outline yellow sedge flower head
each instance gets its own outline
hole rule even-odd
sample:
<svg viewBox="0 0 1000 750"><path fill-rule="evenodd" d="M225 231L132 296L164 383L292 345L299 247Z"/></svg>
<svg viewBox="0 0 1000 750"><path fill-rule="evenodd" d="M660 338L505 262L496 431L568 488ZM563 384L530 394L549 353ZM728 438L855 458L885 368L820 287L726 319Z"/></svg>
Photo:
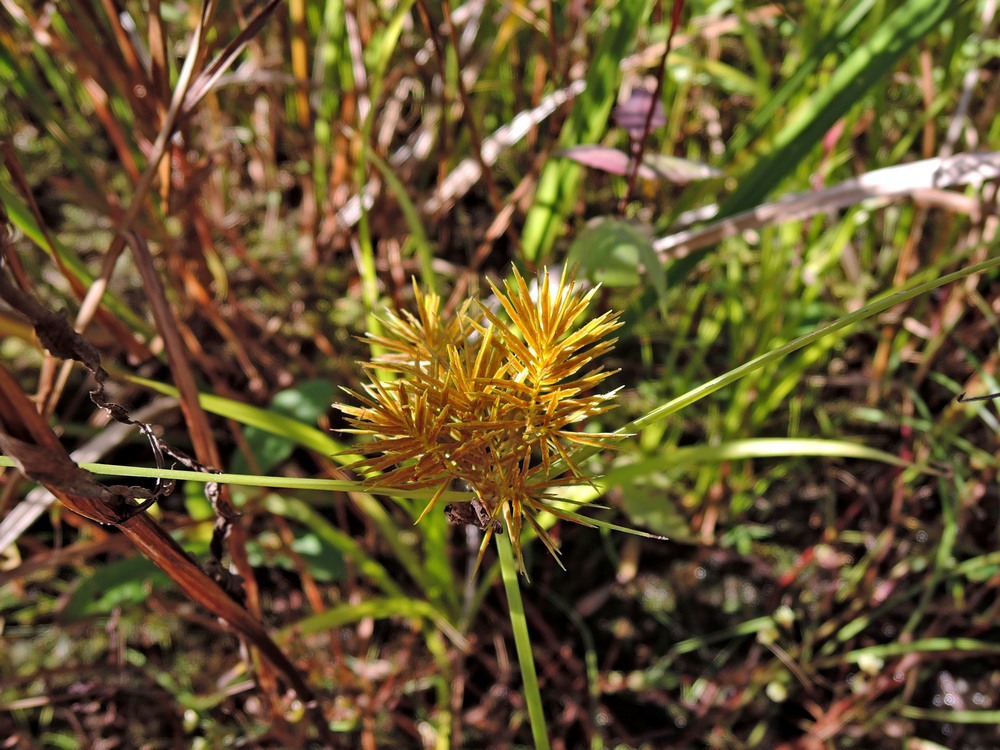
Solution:
<svg viewBox="0 0 1000 750"><path fill-rule="evenodd" d="M477 566L500 518L508 531L519 567L524 572L520 538L525 519L555 556L556 544L535 518L542 509L567 520L576 520L551 504L550 488L591 481L570 455L575 445L609 447L610 433L582 433L573 427L614 407L613 393L589 393L612 373L591 364L612 349L616 340L606 337L620 326L616 313L606 312L574 328L597 289L580 294L567 271L557 281L544 272L536 296L515 268L513 283L505 282L503 290L489 282L504 314L468 300L450 321L441 320L439 296L415 289L416 313L387 314L382 335L369 335L369 341L384 353L363 365L370 379L362 394L349 391L363 406L338 406L348 416L353 432L375 438L361 447L370 455L354 466L369 475L369 486L436 488L436 493L419 518L424 517L456 479L470 485L487 519Z"/></svg>

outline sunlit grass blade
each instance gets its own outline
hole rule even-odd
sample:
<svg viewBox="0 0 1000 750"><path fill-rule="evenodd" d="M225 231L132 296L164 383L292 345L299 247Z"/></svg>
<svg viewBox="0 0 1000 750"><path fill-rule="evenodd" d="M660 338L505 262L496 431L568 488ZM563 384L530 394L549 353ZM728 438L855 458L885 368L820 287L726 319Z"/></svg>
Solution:
<svg viewBox="0 0 1000 750"><path fill-rule="evenodd" d="M720 205L717 218L721 219L759 204L821 143L823 137L834 124L860 102L873 85L894 70L903 56L926 36L940 27L943 20L954 14L959 5L955 0L908 0L898 6L877 26L871 36L854 49L838 66L831 78L816 92L808 103L798 108L784 124L766 151L748 173L740 177L736 188ZM702 247L668 267L668 276L671 283L679 283L712 249ZM859 20L863 5L845 17L842 26L852 28ZM837 39L849 29L838 27L834 34Z"/></svg>
<svg viewBox="0 0 1000 750"><path fill-rule="evenodd" d="M587 88L577 99L560 135L560 147L565 148L587 143L596 143L605 131L609 115L616 99L620 74L619 64L634 44L644 5L640 0L623 0L610 5L605 28L591 59L591 65L586 77ZM522 235L522 245L525 258L533 265L544 262L570 213L577 194L582 167L569 159L559 158L548 162L540 177L533 204L527 215Z"/></svg>
<svg viewBox="0 0 1000 750"><path fill-rule="evenodd" d="M536 750L546 750L550 747L547 729L532 649L530 636L520 591L519 567L516 561L510 535L499 535L497 539L497 547L500 559L501 575L507 597L509 617L511 621L523 684L525 702L527 706L535 746Z"/></svg>

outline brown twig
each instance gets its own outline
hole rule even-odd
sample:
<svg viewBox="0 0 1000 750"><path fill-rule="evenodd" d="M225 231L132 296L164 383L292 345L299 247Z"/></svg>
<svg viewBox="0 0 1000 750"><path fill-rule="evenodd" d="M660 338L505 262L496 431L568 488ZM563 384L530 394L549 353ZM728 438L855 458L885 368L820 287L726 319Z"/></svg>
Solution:
<svg viewBox="0 0 1000 750"><path fill-rule="evenodd" d="M69 509L97 523L117 527L196 602L209 609L262 654L268 664L282 674L314 714L317 731L329 740L329 730L312 690L255 617L216 584L152 517L141 511L159 495L137 487L102 485L73 462L58 438L8 370L0 364L0 450L13 460L22 474L44 486ZM96 349L70 326L65 316L48 310L0 272L0 296L29 319L43 345L55 356L79 361L93 373L98 386L91 397L118 421L133 422L122 407L105 400L103 384L107 377ZM197 392L189 371L178 375L177 363L186 364L176 349L176 331L158 318L181 391L182 406L189 423L208 423L197 402ZM207 429L191 429L197 448L206 455L218 456ZM136 263L146 272L153 262L142 242L130 235L130 243L136 251ZM165 298L156 284L147 284L147 291L152 290L154 315L161 316ZM140 425L149 435L157 451L159 446L146 425ZM189 403L193 392L195 408Z"/></svg>
<svg viewBox="0 0 1000 750"><path fill-rule="evenodd" d="M634 192L640 167L647 145L657 101L659 100L662 91L667 60L671 50L675 34L680 22L680 18L684 5L684 0L674 0L671 24L666 43L656 76L656 83L641 135L631 151L627 190L619 206L619 212L624 215Z"/></svg>
<svg viewBox="0 0 1000 750"><path fill-rule="evenodd" d="M7 368L0 364L0 447L6 455L13 459L21 472L48 489L69 509L99 524L115 526L194 600L220 618L257 648L286 678L302 699L318 710L315 694L295 667L270 637L259 621L227 595L150 515L134 513L133 499L142 491L131 487L101 485L72 461L58 439L27 397ZM326 732L326 722L317 714L317 729Z"/></svg>
<svg viewBox="0 0 1000 750"><path fill-rule="evenodd" d="M198 461L202 466L217 467L223 464L207 417L200 404L197 386L190 366L188 352L178 330L177 322L171 309L148 247L143 238L132 231L125 235L144 285L158 330L163 337L173 378L180 395L180 402ZM213 541L213 548L219 558L224 546L224 540L229 542L230 553L245 587L248 606L257 617L261 616L259 595L252 569L245 557L245 541L243 529L238 520L239 515L231 503L226 490L215 484L210 498L218 516ZM265 672L261 676L265 686L272 682Z"/></svg>

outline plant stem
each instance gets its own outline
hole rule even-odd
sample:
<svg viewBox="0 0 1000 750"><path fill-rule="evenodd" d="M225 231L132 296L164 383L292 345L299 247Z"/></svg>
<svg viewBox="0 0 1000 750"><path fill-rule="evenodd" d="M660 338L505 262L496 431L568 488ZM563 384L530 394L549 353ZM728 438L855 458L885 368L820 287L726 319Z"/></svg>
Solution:
<svg viewBox="0 0 1000 750"><path fill-rule="evenodd" d="M508 601L508 606L524 688L524 696L528 711L536 750L546 750L550 748L530 639L519 586L519 577L509 536L505 534L498 534L494 536L497 543L502 576Z"/></svg>

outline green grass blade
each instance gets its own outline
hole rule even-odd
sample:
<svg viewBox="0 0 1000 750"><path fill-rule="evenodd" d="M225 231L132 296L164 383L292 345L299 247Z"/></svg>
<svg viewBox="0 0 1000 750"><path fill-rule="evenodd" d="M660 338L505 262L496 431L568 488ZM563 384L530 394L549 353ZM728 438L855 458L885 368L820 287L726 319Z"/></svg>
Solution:
<svg viewBox="0 0 1000 750"><path fill-rule="evenodd" d="M521 597L519 575L508 534L498 534L493 536L497 543L503 582L508 602L508 607L524 688L524 697L527 707L536 750L546 750L550 747L526 617Z"/></svg>
<svg viewBox="0 0 1000 750"><path fill-rule="evenodd" d="M814 47L809 55L795 68L795 72L764 100L762 104L748 119L728 143L721 163L727 163L752 143L775 120L782 108L798 94L808 88L810 76L817 70L824 59L841 45L847 43L857 27L875 4L875 0L858 0L853 6L842 11L841 21Z"/></svg>
<svg viewBox="0 0 1000 750"><path fill-rule="evenodd" d="M957 3L953 0L909 0L896 9L878 28L874 34L843 61L829 81L808 104L797 112L776 137L768 155L764 157L740 180L737 188L720 206L719 218L756 206L781 182L822 139L825 133L860 100L875 83L891 73L903 56L926 35L939 27L943 19L955 10Z"/></svg>
<svg viewBox="0 0 1000 750"><path fill-rule="evenodd" d="M668 453L621 467L608 474L604 480L624 481L671 466L682 466L694 464L771 457L801 457L808 456L853 458L884 463L900 467L910 467L911 463L893 454L850 441L807 438L764 438L760 439L735 440L716 445L698 445L671 449Z"/></svg>
<svg viewBox="0 0 1000 750"><path fill-rule="evenodd" d="M809 103L799 109L776 136L767 153L739 180L737 188L721 204L717 218L723 218L758 205L797 167L808 153L819 144L828 130L856 104L875 83L891 73L904 55L925 36L938 28L943 20L954 12L958 5L957 0L910 0L898 8L882 23L871 37L852 52L840 65L827 84L821 88ZM694 251L668 268L669 279L672 285L684 278L713 249L709 247ZM853 11L848 14L832 36L834 40L847 29L848 20L853 24L860 20ZM764 110L770 113L770 105L765 104ZM757 115L752 122L762 119L762 115Z"/></svg>
<svg viewBox="0 0 1000 750"><path fill-rule="evenodd" d="M993 655L1000 654L1000 643L963 637L950 638L946 637L935 637L915 640L911 642L895 642L867 647L851 651L842 657L845 662L856 663L861 659L869 657L886 658L918 653L929 654L945 654L952 655L963 652L969 656L978 655Z"/></svg>
<svg viewBox="0 0 1000 750"><path fill-rule="evenodd" d="M811 332L745 363L684 393L621 427L616 433L623 436L637 432L668 417L701 399L732 384L769 363L777 361L826 337L914 298L972 275L1000 267L1000 258L994 258L969 267L885 296L853 312L816 329ZM582 461L598 452L596 448L586 447L576 452L573 457L577 462ZM566 468L561 460L553 463L551 475L555 476Z"/></svg>
<svg viewBox="0 0 1000 750"><path fill-rule="evenodd" d="M349 447L336 441L323 431L299 421L274 412L230 399L203 393L199 395L200 405L208 412L231 419L245 425L251 425L291 440L322 455L330 456L342 464L352 463L360 457L342 454ZM162 394L178 397L177 389L167 384L133 375L122 375L128 380Z"/></svg>
<svg viewBox="0 0 1000 750"><path fill-rule="evenodd" d="M291 477L205 472L89 462L79 462L79 467L98 476L107 477L157 478L167 480L199 482L203 483L214 482L239 486L266 488L337 492L371 492L390 497L404 497L413 500L430 500L436 492L432 489L423 489L379 487L374 490L362 481L339 480L305 477ZM446 491L440 495L439 502L468 500L468 492ZM0 467L15 467L14 461L9 457L0 455Z"/></svg>
<svg viewBox="0 0 1000 750"><path fill-rule="evenodd" d="M284 628L281 632L282 636L288 638L300 633L309 634L332 629L370 617L376 619L401 618L432 623L460 648L469 648L468 643L442 613L425 601L404 596L376 598L353 604L340 605L315 615L310 616Z"/></svg>
<svg viewBox="0 0 1000 750"><path fill-rule="evenodd" d="M440 293L436 275L433 269L434 250L425 232L418 208L410 198L402 182L395 174L390 165L378 156L374 150L363 144L367 158L378 170L395 196L403 213L410 232L409 242L414 246L421 271L421 280L424 290Z"/></svg>
<svg viewBox="0 0 1000 750"><path fill-rule="evenodd" d="M644 16L645 2L641 0L625 0L612 4L605 27L593 56L593 63L586 77L587 88L578 98L560 136L560 147L565 148L581 144L596 143L604 133L611 110L616 100L620 73L620 62L635 41L639 25ZM523 256L532 266L544 262L573 207L579 186L582 167L571 159L559 158L548 162L542 172L532 206L527 215L522 237Z"/></svg>
<svg viewBox="0 0 1000 750"><path fill-rule="evenodd" d="M922 721L934 721L951 724L983 724L996 725L1000 724L1000 710L973 710L929 709L913 706L904 706L899 709L899 716ZM933 750L934 745L927 745L929 750ZM935 747L946 748L942 744Z"/></svg>

